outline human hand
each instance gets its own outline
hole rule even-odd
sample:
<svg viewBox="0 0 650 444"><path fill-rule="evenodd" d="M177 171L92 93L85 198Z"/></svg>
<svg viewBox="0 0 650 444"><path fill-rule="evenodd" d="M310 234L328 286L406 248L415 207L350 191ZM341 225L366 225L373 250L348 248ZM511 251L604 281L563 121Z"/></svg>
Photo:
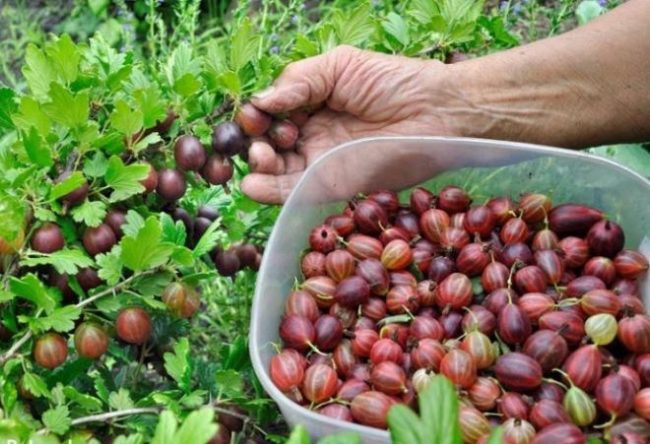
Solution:
<svg viewBox="0 0 650 444"><path fill-rule="evenodd" d="M267 203L279 203L285 200L305 169L327 150L349 140L373 136L444 135L458 135L460 131L453 125L448 113L443 113L438 105L451 90L445 87L442 71L446 68L441 62L380 54L343 45L325 54L290 64L270 88L252 97L252 104L271 114L282 113L304 109L319 109L301 126L296 153L277 154L264 141L254 141L248 154L252 172L242 181L242 190L253 199Z"/></svg>

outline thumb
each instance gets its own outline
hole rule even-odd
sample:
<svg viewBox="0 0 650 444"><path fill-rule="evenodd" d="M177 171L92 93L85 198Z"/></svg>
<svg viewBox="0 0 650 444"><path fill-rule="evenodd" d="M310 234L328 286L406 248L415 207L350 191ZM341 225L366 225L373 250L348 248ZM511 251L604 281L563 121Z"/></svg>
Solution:
<svg viewBox="0 0 650 444"><path fill-rule="evenodd" d="M251 101L257 107L269 113L281 113L319 104L325 101L331 96L342 73L353 56L362 51L350 46L340 46L324 54L289 64L271 87L253 95Z"/></svg>

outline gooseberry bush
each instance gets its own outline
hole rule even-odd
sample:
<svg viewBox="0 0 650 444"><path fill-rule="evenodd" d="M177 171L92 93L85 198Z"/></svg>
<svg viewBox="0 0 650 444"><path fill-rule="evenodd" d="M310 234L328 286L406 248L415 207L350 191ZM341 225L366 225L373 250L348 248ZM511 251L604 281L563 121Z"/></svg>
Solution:
<svg viewBox="0 0 650 444"><path fill-rule="evenodd" d="M279 209L260 205L243 196L237 184L248 171L248 146L254 137L265 137L280 151L292 151L299 130L290 116L265 116L245 102L253 92L267 87L288 62L318 54L343 43L404 55L452 59L457 50L481 52L518 44L518 37L507 30L508 17L473 0L399 2L395 5L339 1L305 10L300 2L242 2L225 17L203 25L200 1L159 2L138 0L132 10L123 2L88 1L91 10L106 21L88 41L65 34L47 37L45 44L27 46L18 87L0 89L0 438L4 442L207 443L283 441L287 433L275 407L266 397L248 362L247 341L250 301L265 242ZM428 402L443 396L454 413L458 406L453 391L441 380ZM390 429L413 425L414 418L398 409ZM453 412L440 423L457 422ZM419 436L432 436L423 427Z"/></svg>

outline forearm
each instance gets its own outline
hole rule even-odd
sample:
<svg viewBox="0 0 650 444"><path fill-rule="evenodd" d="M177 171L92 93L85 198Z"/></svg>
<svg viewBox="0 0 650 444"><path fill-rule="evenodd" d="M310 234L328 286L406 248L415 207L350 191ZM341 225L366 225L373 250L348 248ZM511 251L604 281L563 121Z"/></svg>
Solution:
<svg viewBox="0 0 650 444"><path fill-rule="evenodd" d="M569 147L581 147L619 141L649 140L650 133L650 0L632 0L610 13L585 26L563 35L492 55L448 66L447 97L454 105L445 110L451 131L468 136L524 141Z"/></svg>

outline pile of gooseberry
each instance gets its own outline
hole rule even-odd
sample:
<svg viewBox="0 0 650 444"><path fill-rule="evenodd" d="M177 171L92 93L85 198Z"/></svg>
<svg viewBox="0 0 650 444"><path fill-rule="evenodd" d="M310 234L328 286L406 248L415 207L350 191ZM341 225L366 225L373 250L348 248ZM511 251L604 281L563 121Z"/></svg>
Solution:
<svg viewBox="0 0 650 444"><path fill-rule="evenodd" d="M395 192L383 190L353 199L342 213L331 215L309 233L309 247L300 260L303 279L287 297L279 332L283 346L270 362L270 378L285 395L297 403L329 417L386 429L388 409L399 403L417 409L417 394L426 388L433 374L442 374L455 384L461 403L459 418L464 443L485 443L493 425L502 424L506 444L585 443L588 436L603 436L617 443L646 443L650 417L650 318L646 315L638 280L648 271L648 260L641 253L624 248L625 237L622 228L596 208L570 202L553 207L550 197L539 193L525 193L516 202L508 197L496 197L475 206L463 188L449 185L435 194L419 186L411 191L409 204L402 204Z"/></svg>

